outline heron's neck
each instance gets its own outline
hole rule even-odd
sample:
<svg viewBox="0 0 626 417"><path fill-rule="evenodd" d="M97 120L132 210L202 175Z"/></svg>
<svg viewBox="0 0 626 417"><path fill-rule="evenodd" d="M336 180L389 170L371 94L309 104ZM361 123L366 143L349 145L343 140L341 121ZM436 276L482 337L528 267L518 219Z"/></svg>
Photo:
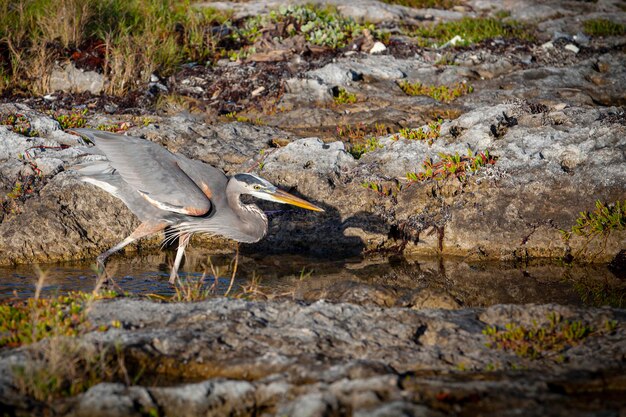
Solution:
<svg viewBox="0 0 626 417"><path fill-rule="evenodd" d="M238 228L250 238L249 243L257 242L265 236L268 226L268 219L264 212L259 207L254 204L245 204L241 202L241 192L229 182L227 189L227 197L229 206L238 218L239 224Z"/></svg>

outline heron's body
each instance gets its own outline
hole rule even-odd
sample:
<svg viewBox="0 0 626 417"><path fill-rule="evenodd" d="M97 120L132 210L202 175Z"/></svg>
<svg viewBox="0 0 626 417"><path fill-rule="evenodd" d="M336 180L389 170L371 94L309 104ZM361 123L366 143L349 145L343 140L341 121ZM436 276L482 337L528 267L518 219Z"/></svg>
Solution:
<svg viewBox="0 0 626 417"><path fill-rule="evenodd" d="M230 178L220 170L202 162L190 159L180 154L174 154L162 147L147 140L88 129L72 130L89 139L95 146L87 149L90 154L103 155L105 159L89 161L74 168L84 180L99 187L123 201L142 223L132 234L117 245L102 254L98 259L102 265L108 256L134 241L169 228L179 240L179 247L170 281L175 279L178 268L190 236L194 233L206 233L220 235L241 242L251 243L262 239L267 231L267 216L255 205L242 203L239 198L243 194L250 194L263 199L292 204L312 210L323 211L320 208L278 189L263 179L250 174L238 174Z"/></svg>

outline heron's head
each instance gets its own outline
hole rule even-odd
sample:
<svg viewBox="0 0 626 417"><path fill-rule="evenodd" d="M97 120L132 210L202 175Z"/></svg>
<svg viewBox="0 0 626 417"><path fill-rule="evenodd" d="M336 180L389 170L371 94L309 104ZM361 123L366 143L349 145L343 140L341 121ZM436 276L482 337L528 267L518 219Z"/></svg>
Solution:
<svg viewBox="0 0 626 417"><path fill-rule="evenodd" d="M323 209L310 203L307 201L281 190L266 180L255 175L246 173L235 174L231 179L231 181L235 180L242 190L242 193L251 195L257 198L284 204L288 204L314 211L324 211Z"/></svg>

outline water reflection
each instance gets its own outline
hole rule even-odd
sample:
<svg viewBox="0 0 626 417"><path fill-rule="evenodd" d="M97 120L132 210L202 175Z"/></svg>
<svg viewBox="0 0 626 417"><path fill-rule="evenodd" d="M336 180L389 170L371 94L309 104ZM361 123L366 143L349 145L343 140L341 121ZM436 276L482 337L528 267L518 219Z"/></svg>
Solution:
<svg viewBox="0 0 626 417"><path fill-rule="evenodd" d="M557 303L561 304L626 307L626 282L616 276L604 265L567 266L545 261L526 264L498 263L468 264L461 259L447 258L375 258L334 261L282 255L268 256L240 256L235 288L240 290L254 280L267 297L286 297L310 301L322 298L334 301L349 301L390 306L406 305L415 294L426 290L451 297L464 307L485 306L502 303ZM154 294L169 296L175 292L168 283L172 253L164 252L155 254L111 258L109 266L118 287L132 294ZM95 284L95 274L90 263L66 263L40 266L47 273L42 293L48 295L77 290L91 291ZM191 250L181 273L182 277L200 278L205 270L208 284L214 283L214 271L218 277L218 292L224 292L229 283L233 257L232 253L213 254L209 259L204 252ZM38 275L32 266L0 267L0 298L33 296Z"/></svg>

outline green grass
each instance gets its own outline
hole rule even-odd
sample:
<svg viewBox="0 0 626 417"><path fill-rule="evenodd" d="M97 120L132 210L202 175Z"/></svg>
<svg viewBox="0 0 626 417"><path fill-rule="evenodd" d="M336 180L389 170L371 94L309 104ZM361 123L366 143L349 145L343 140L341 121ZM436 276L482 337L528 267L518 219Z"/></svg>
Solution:
<svg viewBox="0 0 626 417"><path fill-rule="evenodd" d="M229 16L209 8L200 9L191 6L189 2L169 0L111 0L107 1L89 0L36 0L16 2L8 0L0 0L0 45L9 52L9 60L0 66L0 71L3 75L0 88L16 87L37 93L46 92L46 80L55 59L66 58L67 54L95 44L103 55L103 70L110 80L108 93L122 94L130 89L137 80L147 80L153 71L167 76L180 64L186 61L207 61L215 52L216 43L210 30L211 25L225 22Z"/></svg>
<svg viewBox="0 0 626 417"><path fill-rule="evenodd" d="M413 96L422 95L429 96L436 100L446 103L448 103L462 96L473 92L474 90L472 86L466 83L458 83L452 86L441 85L437 86L433 85L424 85L421 83L412 83L408 81L400 81L398 84L399 86L405 94Z"/></svg>
<svg viewBox="0 0 626 417"><path fill-rule="evenodd" d="M361 23L342 16L333 7L299 6L283 6L266 14L233 21L231 14L204 7L195 7L193 2L181 0L38 0L22 1L0 0L0 50L6 51L9 59L0 62L0 93L7 91L38 94L47 92L48 81L55 61L62 61L74 55L80 57L86 50L97 55L97 69L102 71L107 78L106 94L123 95L148 81L152 72L167 77L186 62L213 63L224 56L240 61L256 51L254 45L264 33L276 41L295 36L303 36L309 45L334 49L343 47L367 30L378 40L386 37L371 24Z"/></svg>
<svg viewBox="0 0 626 417"><path fill-rule="evenodd" d="M519 22L513 21L508 21L504 22L500 19L494 18L475 18L465 17L457 21L444 22L434 25L417 28L412 35L421 38L423 43L443 43L448 41L458 35L464 39L460 45L464 46L495 38L533 40L534 38L527 26Z"/></svg>
<svg viewBox="0 0 626 417"><path fill-rule="evenodd" d="M626 25L614 22L607 19L592 19L584 21L583 26L584 32L589 35L594 36L622 36L626 34Z"/></svg>

